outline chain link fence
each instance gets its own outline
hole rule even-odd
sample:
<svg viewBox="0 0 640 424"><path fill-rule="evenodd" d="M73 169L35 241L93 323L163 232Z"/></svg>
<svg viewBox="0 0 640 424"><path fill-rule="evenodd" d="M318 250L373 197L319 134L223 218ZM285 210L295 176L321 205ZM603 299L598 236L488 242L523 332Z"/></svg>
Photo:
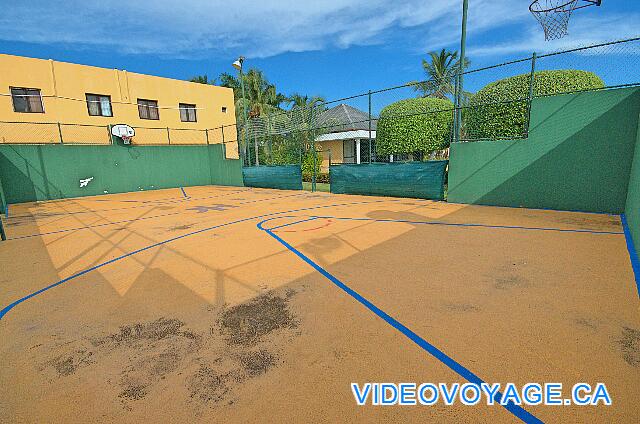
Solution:
<svg viewBox="0 0 640 424"><path fill-rule="evenodd" d="M113 144L111 133L111 125L95 125L71 123L0 121L0 144L62 144L85 145L108 145ZM223 144L226 159L239 159L238 141L236 124L203 130L165 127L135 127L134 145L150 146L155 145L194 145Z"/></svg>
<svg viewBox="0 0 640 424"><path fill-rule="evenodd" d="M307 173L314 169L313 162L318 163L317 172L327 172L329 164L409 161L448 158L448 145L452 142L527 138L529 131L531 104L538 97L639 85L640 37L526 57L482 68L467 70L461 75L453 74L444 81L419 81L292 109L287 111L273 109L249 119L246 127L240 124L238 134L244 159L246 165L302 164Z"/></svg>

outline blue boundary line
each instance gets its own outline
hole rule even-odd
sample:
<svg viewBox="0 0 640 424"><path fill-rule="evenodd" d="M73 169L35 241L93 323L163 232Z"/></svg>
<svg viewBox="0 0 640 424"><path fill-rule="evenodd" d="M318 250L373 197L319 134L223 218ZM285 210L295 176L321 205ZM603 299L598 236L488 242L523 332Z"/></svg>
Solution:
<svg viewBox="0 0 640 424"><path fill-rule="evenodd" d="M636 286L640 297L640 260L632 236L625 214L620 215L626 241L627 249L628 249L631 263L635 278Z"/></svg>
<svg viewBox="0 0 640 424"><path fill-rule="evenodd" d="M449 368L468 381L479 385L485 382L479 377L439 349L424 339L351 288L292 246L272 231L273 229L296 224L304 221L298 221L268 229L262 225L274 218L264 220L257 224L257 227L268 234L330 281L387 323L399 331L417 345L430 354ZM542 421L521 407L509 401L506 405L501 405L516 417L526 423L542 423ZM502 393L498 392L495 396L495 400L499 403L502 398Z"/></svg>
<svg viewBox="0 0 640 424"><path fill-rule="evenodd" d="M599 234L610 235L622 235L623 232L604 231L580 229L567 229L548 227L532 227L501 225L483 224L469 223L454 223L442 221L416 221L408 220L386 219L364 218L347 217L325 216L313 216L316 218L320 218L342 220L367 221L376 222L386 222L403 223L419 225L439 225L446 226L469 227L473 227L499 229L517 229L522 230L547 231L577 233Z"/></svg>
<svg viewBox="0 0 640 424"><path fill-rule="evenodd" d="M188 197L183 187L180 187L180 189L182 192L184 198L188 198Z"/></svg>
<svg viewBox="0 0 640 424"><path fill-rule="evenodd" d="M78 227L42 233L31 234L10 238L10 240L13 240L29 238L55 234L67 232L84 230L128 222L134 222L139 220L143 220L168 216L184 213L185 212L176 212L174 213L162 214L149 217L138 218L131 220L125 220L113 222L82 227ZM279 199L295 196L301 196L301 194L296 194L294 195L281 196L264 199L257 199L249 201L245 201L235 204L237 205L241 205ZM98 210L92 212L100 212L105 210ZM155 205L159 207L163 205ZM90 210L85 213L91 212ZM175 206L181 206L180 204ZM286 211L281 213L287 213Z"/></svg>
<svg viewBox="0 0 640 424"><path fill-rule="evenodd" d="M281 218L285 214L295 212L332 207L361 204L378 203L388 201L388 199L380 200L339 203L302 208L253 216L216 225L164 240L133 251L74 274L18 299L0 310L0 322L9 311L18 305L42 293L90 272L138 253L187 237L215 229L239 223L262 218L280 216ZM271 199L263 199L265 201Z"/></svg>

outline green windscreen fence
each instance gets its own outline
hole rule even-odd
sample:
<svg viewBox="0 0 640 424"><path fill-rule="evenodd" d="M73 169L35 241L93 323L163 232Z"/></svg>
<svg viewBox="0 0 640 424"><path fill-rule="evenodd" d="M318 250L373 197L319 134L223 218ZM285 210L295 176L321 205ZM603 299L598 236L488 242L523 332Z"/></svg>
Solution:
<svg viewBox="0 0 640 424"><path fill-rule="evenodd" d="M331 192L336 193L420 198L425 199L440 200L444 199L444 190L445 174L448 160L436 161L399 163L377 163L354 165L335 165L330 167Z"/></svg>
<svg viewBox="0 0 640 424"><path fill-rule="evenodd" d="M302 174L300 165L282 165L280 166L264 166L244 167L242 170L244 185L248 187L267 188L295 190L302 190Z"/></svg>

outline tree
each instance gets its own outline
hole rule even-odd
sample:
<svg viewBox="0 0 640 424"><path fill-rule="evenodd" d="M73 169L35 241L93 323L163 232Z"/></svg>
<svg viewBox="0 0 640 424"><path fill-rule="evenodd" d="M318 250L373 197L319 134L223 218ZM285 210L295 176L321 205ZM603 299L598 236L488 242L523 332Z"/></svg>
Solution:
<svg viewBox="0 0 640 424"><path fill-rule="evenodd" d="M322 104L326 101L324 97L320 96L312 96L304 95L297 93L295 93L287 97L285 101L290 105L292 109L297 108L301 109L306 108L312 108Z"/></svg>
<svg viewBox="0 0 640 424"><path fill-rule="evenodd" d="M460 67L460 62L457 52L453 52L443 49L439 52L433 51L429 53L429 61L422 59L422 66L426 76L426 80L421 82L411 82L415 91L420 93L421 97L434 97L444 99L454 95L455 89L455 79ZM464 69L469 66L470 61L465 57Z"/></svg>
<svg viewBox="0 0 640 424"><path fill-rule="evenodd" d="M265 77L263 72L257 69L250 69L247 73L243 74L243 80L245 91L244 99L242 93L242 86L239 79L232 75L227 73L222 73L219 78L221 85L233 89L236 101L237 121L240 125L245 125L243 111L245 107L248 112L248 117L252 121L264 116L275 110L278 110L285 96L277 92L275 85L270 83ZM254 145L256 153L256 165L259 165L258 146L258 136L256 131L253 131Z"/></svg>
<svg viewBox="0 0 640 424"><path fill-rule="evenodd" d="M210 81L209 82L208 77L205 73L204 75L197 75L192 78L188 81L202 84L215 84L215 79Z"/></svg>

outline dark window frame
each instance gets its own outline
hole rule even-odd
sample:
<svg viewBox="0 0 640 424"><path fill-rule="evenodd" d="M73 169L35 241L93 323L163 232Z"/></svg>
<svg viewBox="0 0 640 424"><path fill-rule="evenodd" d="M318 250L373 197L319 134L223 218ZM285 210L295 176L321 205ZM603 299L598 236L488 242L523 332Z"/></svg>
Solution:
<svg viewBox="0 0 640 424"><path fill-rule="evenodd" d="M23 87L12 87L11 85L10 90L11 95L13 111L16 113L45 113L44 103L43 101L41 89L37 88ZM34 95L32 94L28 94L29 91L37 91L39 99L40 110L32 110L32 105L28 98ZM15 99L18 97L22 97L24 99L26 106L26 110L17 110L16 105ZM14 94L14 90L23 90L25 94Z"/></svg>
<svg viewBox="0 0 640 424"><path fill-rule="evenodd" d="M89 116L106 117L113 117L113 108L110 95L97 94L93 93L85 93L86 100L87 104L87 109ZM92 114L91 112L89 96L93 96L98 98L97 103L99 114ZM110 112L109 116L104 114L102 108L102 103L101 98L107 98L109 102L110 108L109 106Z"/></svg>
<svg viewBox="0 0 640 424"><path fill-rule="evenodd" d="M196 104L179 103L179 108L180 118L181 122L197 122L197 109ZM184 116L182 115L184 110Z"/></svg>
<svg viewBox="0 0 640 424"><path fill-rule="evenodd" d="M222 106L221 108L221 112L223 113L227 113L227 108L226 106Z"/></svg>
<svg viewBox="0 0 640 424"><path fill-rule="evenodd" d="M140 119L151 120L159 120L159 109L157 100L145 99L138 98L137 101L139 116ZM156 114L154 118L154 113ZM153 114L152 111L155 111Z"/></svg>

